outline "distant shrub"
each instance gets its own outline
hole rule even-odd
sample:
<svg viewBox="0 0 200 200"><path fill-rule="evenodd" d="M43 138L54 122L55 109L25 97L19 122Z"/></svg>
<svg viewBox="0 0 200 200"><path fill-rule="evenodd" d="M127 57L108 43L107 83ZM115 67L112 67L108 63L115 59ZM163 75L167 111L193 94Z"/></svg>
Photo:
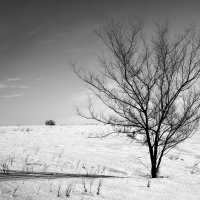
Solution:
<svg viewBox="0 0 200 200"><path fill-rule="evenodd" d="M45 120L45 125L53 126L57 124L56 123L54 120L47 120L46 122Z"/></svg>

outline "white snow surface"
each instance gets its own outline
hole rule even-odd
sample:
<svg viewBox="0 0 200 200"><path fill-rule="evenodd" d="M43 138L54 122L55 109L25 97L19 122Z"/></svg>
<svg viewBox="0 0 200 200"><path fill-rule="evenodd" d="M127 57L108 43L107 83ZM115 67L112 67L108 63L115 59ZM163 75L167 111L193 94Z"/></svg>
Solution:
<svg viewBox="0 0 200 200"><path fill-rule="evenodd" d="M160 171L160 178L155 179L151 179L149 175L150 161L147 147L133 141L124 135L112 135L102 138L95 137L95 136L108 133L111 128L107 126L99 125L66 125L64 126L8 126L0 127L0 173L8 173L12 170L17 170L25 172L52 172L72 174L107 175L116 176L112 178L88 178L84 177L68 178L61 178L42 177L30 179L25 177L11 178L1 177L0 182L0 200L16 199L17 200L49 200L60 199L89 200L159 200L196 200L200 199L200 162L200 133L198 132L192 137L168 153L163 159ZM70 196L66 196L66 190L71 188ZM97 195L98 186L101 190Z"/></svg>

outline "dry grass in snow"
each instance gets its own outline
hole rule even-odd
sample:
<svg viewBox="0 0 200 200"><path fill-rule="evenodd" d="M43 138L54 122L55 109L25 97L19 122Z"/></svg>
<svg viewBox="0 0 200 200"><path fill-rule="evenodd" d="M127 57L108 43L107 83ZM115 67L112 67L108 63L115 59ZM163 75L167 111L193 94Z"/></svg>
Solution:
<svg viewBox="0 0 200 200"><path fill-rule="evenodd" d="M0 127L0 168L1 172L0 181L0 199L37 200L71 199L78 200L99 200L103 199L108 200L166 200L170 199L177 200L195 200L200 199L200 134L196 134L190 139L173 150L165 157L161 166L160 175L161 178L155 179L150 179L149 174L150 165L148 152L146 147L132 141L128 138L124 136L114 135L101 139L97 138L90 138L90 136L94 136L103 132L106 133L110 128L106 126L94 125L73 126L55 126L49 127L45 126L13 127Z"/></svg>

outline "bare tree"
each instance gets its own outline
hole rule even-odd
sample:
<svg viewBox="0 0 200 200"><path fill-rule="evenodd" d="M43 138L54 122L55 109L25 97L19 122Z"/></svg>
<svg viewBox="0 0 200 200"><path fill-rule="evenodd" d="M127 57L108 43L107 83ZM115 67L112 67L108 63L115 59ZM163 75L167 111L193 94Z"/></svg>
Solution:
<svg viewBox="0 0 200 200"><path fill-rule="evenodd" d="M136 136L140 135L140 142L148 146L151 163L151 174L152 178L158 177L159 168L163 157L166 153L177 145L193 135L197 130L200 117L200 92L198 89L198 82L200 75L200 62L199 58L200 48L200 38L197 34L194 26L190 26L179 34L174 35L170 33L170 29L168 23L160 24L155 24L155 32L148 33L152 36L144 38L144 23L137 21L138 22L127 26L117 22L111 22L100 27L97 33L107 47L109 57L100 59L101 67L100 73L84 72L73 65L74 70L78 77L83 80L94 94L111 112L101 113L97 112L90 100L88 108L89 113L82 112L78 110L79 115L88 119L94 119L105 124L111 125L115 132L128 134L132 133L134 139L139 139Z"/></svg>

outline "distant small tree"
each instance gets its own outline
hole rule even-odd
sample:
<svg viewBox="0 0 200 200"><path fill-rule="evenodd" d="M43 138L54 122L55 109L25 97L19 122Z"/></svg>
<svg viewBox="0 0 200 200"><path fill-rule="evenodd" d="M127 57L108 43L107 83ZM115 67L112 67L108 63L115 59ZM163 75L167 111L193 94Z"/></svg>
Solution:
<svg viewBox="0 0 200 200"><path fill-rule="evenodd" d="M191 136L196 132L199 124L200 116L200 92L199 88L200 66L200 37L196 34L194 26L190 26L182 32L173 36L169 31L169 25L166 23L162 25L159 23L155 24L155 34L149 33L152 37L145 38L142 32L144 29L144 24L138 21L134 25L126 26L117 22L111 22L101 27L97 32L98 36L102 39L108 50L108 58L100 58L101 68L100 73L84 72L73 65L76 75L86 83L88 87L93 93L110 111L102 113L95 110L91 100L89 100L88 109L89 113L83 112L77 109L79 115L88 119L93 119L112 126L114 130L113 132L120 133L133 134L133 138L148 146L151 163L151 177L156 179L163 156L167 154L171 149ZM142 137L135 137L138 135Z"/></svg>
<svg viewBox="0 0 200 200"><path fill-rule="evenodd" d="M57 124L56 123L54 120L47 120L46 122L45 120L45 125L53 126Z"/></svg>

